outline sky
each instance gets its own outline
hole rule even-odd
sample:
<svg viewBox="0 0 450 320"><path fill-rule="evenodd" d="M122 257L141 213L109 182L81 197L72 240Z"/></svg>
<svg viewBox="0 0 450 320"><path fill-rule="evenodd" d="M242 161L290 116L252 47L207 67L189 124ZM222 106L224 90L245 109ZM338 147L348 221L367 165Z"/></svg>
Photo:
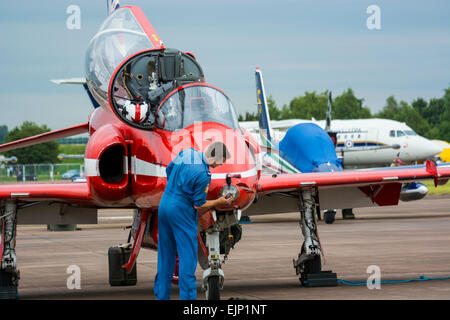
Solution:
<svg viewBox="0 0 450 320"><path fill-rule="evenodd" d="M450 0L409 1L395 0L297 0L293 1L213 0L166 0L162 1L122 0L121 5L139 5L167 47L193 52L204 70L207 82L219 87L231 97L238 113L256 112L256 98L254 73L256 66L262 70L267 94L271 94L279 107L305 92L332 90L335 97L350 87L374 113L382 108L388 96L393 95L399 100L410 102L419 97L427 99L441 96L450 83ZM85 122L93 108L82 86L59 86L51 83L50 79L84 76L84 54L90 40L95 34L106 17L106 0L0 0L1 75L0 84L0 125L6 124L9 130L27 120L46 125L54 130ZM66 23L70 16L66 8L76 4L80 9L80 29L68 29ZM370 5L376 5L380 10L380 29L369 29L367 23L373 21L373 12L366 12Z"/></svg>

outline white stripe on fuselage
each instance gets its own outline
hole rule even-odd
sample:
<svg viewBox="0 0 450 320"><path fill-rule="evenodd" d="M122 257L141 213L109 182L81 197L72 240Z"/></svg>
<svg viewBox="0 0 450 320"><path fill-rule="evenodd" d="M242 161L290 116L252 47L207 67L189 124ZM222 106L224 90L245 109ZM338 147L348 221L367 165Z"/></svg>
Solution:
<svg viewBox="0 0 450 320"><path fill-rule="evenodd" d="M142 160L132 156L131 172L132 174L139 175L154 177L166 178L166 166L159 165ZM91 159L85 158L85 170L86 176L99 176L98 159ZM249 170L229 173L233 175L240 174L242 178L246 178L258 175L257 174L257 170L255 166ZM212 173L211 179L225 179L228 173ZM127 165L124 165L124 169L125 173L128 173Z"/></svg>

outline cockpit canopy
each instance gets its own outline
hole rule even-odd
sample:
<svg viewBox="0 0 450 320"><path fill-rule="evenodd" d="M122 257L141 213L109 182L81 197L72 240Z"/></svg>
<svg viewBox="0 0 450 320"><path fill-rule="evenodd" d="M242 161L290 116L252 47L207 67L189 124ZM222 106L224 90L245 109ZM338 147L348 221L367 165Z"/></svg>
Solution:
<svg viewBox="0 0 450 320"><path fill-rule="evenodd" d="M198 122L213 122L220 123L232 129L237 129L239 126L235 110L230 99L218 89L212 86L205 84L197 83L180 87L164 100L156 113L155 126L161 129L172 131L176 131L190 126Z"/></svg>
<svg viewBox="0 0 450 320"><path fill-rule="evenodd" d="M96 35L92 39L86 53L86 80L91 93L100 105L112 109L122 121L132 126L143 129L151 129L155 126L165 130L175 131L186 127L197 121L219 122L233 129L238 128L237 118L231 102L227 96L212 86L204 84L204 73L192 54L165 48L153 28L139 8L134 6L120 7L107 18Z"/></svg>
<svg viewBox="0 0 450 320"><path fill-rule="evenodd" d="M95 36L91 40L86 53L85 66L87 83L94 97L101 105L105 105L108 99L108 88L109 82L115 70L126 58L134 53L147 49L152 49L154 47L143 27L133 11L131 7L123 7L118 9L106 19Z"/></svg>

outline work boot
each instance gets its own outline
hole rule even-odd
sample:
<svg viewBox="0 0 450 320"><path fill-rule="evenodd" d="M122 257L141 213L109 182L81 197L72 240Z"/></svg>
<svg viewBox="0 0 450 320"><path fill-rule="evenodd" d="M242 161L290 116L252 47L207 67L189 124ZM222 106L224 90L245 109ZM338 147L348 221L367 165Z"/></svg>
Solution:
<svg viewBox="0 0 450 320"><path fill-rule="evenodd" d="M348 209L342 209L342 216L344 220L356 219L355 218L355 216L352 211L352 208Z"/></svg>
<svg viewBox="0 0 450 320"><path fill-rule="evenodd" d="M324 220L326 224L332 224L335 220L336 210L325 210L324 213Z"/></svg>

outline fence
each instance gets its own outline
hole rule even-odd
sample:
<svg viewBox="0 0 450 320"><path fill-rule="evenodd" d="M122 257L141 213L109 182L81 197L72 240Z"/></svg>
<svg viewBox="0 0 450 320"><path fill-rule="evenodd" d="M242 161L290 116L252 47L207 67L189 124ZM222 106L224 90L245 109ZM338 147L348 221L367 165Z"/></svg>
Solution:
<svg viewBox="0 0 450 320"><path fill-rule="evenodd" d="M62 164L30 164L22 165L18 164L14 165L8 164L0 164L0 183L3 183L19 181L46 181L69 180L76 176L84 176L84 165L77 163L66 163Z"/></svg>

